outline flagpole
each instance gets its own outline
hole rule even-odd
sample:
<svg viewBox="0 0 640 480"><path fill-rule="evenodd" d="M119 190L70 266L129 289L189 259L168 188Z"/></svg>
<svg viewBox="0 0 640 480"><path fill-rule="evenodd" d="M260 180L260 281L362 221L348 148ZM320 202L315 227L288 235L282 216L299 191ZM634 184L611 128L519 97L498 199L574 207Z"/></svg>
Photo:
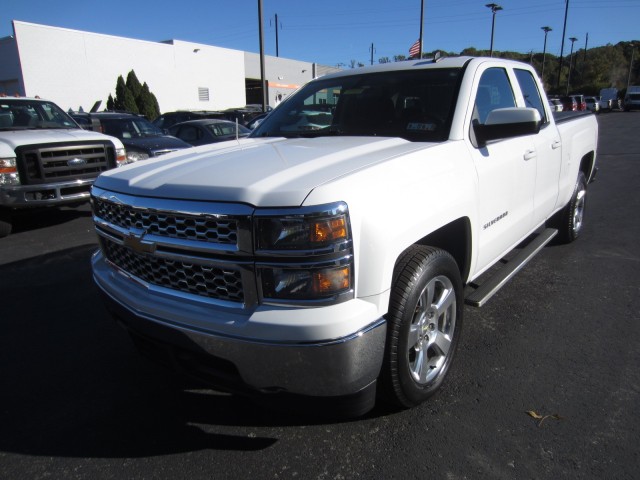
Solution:
<svg viewBox="0 0 640 480"><path fill-rule="evenodd" d="M422 58L423 46L423 25L424 5L424 0L421 0L421 4L420 25L420 32L419 41L420 47L419 58Z"/></svg>

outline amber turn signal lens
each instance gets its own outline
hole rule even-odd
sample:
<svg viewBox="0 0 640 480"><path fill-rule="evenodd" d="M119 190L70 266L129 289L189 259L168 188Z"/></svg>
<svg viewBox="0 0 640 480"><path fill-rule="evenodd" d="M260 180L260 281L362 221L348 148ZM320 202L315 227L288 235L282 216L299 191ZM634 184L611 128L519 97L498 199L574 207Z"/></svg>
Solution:
<svg viewBox="0 0 640 480"><path fill-rule="evenodd" d="M346 290L350 288L350 268L348 266L335 269L328 269L313 273L313 289L316 294L323 295L335 293Z"/></svg>
<svg viewBox="0 0 640 480"><path fill-rule="evenodd" d="M340 216L325 220L314 222L310 231L310 241L313 243L321 243L330 242L347 238L347 228L345 216Z"/></svg>

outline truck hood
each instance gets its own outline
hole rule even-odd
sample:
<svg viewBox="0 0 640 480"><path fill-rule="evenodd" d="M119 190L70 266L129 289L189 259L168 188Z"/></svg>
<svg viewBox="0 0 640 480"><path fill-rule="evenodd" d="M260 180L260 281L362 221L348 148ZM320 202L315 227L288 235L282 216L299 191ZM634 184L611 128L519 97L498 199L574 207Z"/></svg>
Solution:
<svg viewBox="0 0 640 480"><path fill-rule="evenodd" d="M229 202L239 202L257 206L299 206L313 189L332 180L389 159L418 150L429 148L435 144L414 143L398 138L362 137L321 137L290 139L277 138L261 139L244 139L239 141L226 142L184 150L103 173L94 184L106 190L140 196L189 200Z"/></svg>
<svg viewBox="0 0 640 480"><path fill-rule="evenodd" d="M117 148L122 148L121 142L115 138L94 132L81 129L27 129L23 130L0 131L0 153L4 155L14 154L16 147L26 145L45 144L50 143L79 141L98 141L111 140Z"/></svg>

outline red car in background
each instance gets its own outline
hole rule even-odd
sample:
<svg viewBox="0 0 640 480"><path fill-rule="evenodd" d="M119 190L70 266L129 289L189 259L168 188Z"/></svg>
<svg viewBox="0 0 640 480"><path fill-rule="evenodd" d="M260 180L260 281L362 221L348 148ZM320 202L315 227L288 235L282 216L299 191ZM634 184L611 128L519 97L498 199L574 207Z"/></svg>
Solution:
<svg viewBox="0 0 640 480"><path fill-rule="evenodd" d="M563 105L563 111L578 111L578 102L575 96L561 96L560 99Z"/></svg>

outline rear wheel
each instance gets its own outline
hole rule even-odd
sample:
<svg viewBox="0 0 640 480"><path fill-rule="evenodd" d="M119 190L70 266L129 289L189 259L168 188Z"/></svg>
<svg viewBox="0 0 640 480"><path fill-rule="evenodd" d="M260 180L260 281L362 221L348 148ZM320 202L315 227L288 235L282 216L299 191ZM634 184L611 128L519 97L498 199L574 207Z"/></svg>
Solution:
<svg viewBox="0 0 640 480"><path fill-rule="evenodd" d="M399 406L407 408L423 402L439 389L450 367L459 340L463 316L463 299L462 284L457 264L451 255L445 251L437 248L414 245L406 252L396 267L388 315L388 336L381 381L381 390L386 399Z"/></svg>
<svg viewBox="0 0 640 480"><path fill-rule="evenodd" d="M578 176L572 197L567 205L551 219L548 225L559 230L557 238L560 243L570 243L577 239L583 228L586 205L586 199L587 185L586 178L583 172L580 172Z"/></svg>

